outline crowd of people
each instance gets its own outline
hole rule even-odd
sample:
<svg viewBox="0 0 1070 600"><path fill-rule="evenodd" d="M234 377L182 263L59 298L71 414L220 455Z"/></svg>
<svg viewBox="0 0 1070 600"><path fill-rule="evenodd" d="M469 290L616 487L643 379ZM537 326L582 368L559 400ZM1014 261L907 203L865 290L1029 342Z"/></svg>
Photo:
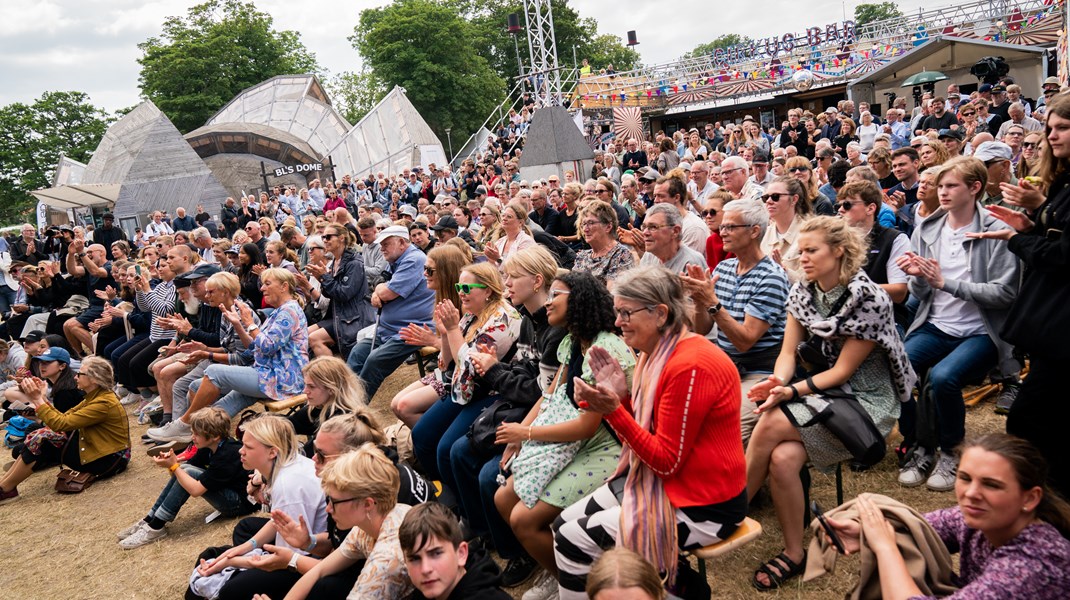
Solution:
<svg viewBox="0 0 1070 600"><path fill-rule="evenodd" d="M447 166L289 186L226 202L219 215L158 212L131 240L106 213L100 227L23 228L6 246L0 350L4 412L15 461L0 480L0 503L19 498L18 485L48 465L62 465L84 486L121 474L135 457L128 416L152 425L142 437L151 460L171 476L144 517L117 534L127 551L160 541L189 498L202 498L224 517L239 518L228 545L208 548L193 563L187 598L506 598L500 588L531 583L524 600L616 597L611 590L628 588L644 599L687 594L680 553L725 541L737 531L758 496L771 495L784 551L755 568L751 583L762 592L784 586L806 568L804 501L810 468L881 469L891 433L901 486L955 493L957 506L914 519L943 554L963 553L954 597L1060 597L1070 580L1070 469L1060 458L1060 428L1069 415L1055 388L1069 287L1070 97L1046 85L1044 104L1035 107L1012 82L924 100L910 119L894 105L883 120L847 100L817 115L793 108L779 135L769 137L751 119L722 130L717 123L647 141L629 139L600 153L592 171L523 181L518 161L527 108L509 121L485 155L453 171ZM863 495L850 513L831 511L820 541L875 554L883 598L908 598L932 592L896 546L883 497ZM962 388L987 381L1002 385L996 411L1007 415L1007 432L979 437L967 427ZM378 390L404 363L431 355L434 368L387 399ZM366 406L386 403L401 423L389 437ZM259 414L258 403L286 402L300 394L305 400L287 416ZM411 431L411 452L397 441L397 429Z"/></svg>

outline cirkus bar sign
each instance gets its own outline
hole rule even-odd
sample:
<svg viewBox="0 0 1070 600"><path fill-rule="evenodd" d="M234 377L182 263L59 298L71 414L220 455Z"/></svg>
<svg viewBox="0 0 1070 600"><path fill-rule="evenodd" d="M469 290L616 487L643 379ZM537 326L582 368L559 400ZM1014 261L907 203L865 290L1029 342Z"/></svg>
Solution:
<svg viewBox="0 0 1070 600"><path fill-rule="evenodd" d="M854 43L855 39L855 25L853 21L844 21L839 24L829 24L825 28L815 27L810 28L800 35L788 33L780 37L774 36L728 47L714 49L713 60L718 67L725 67L731 64L764 57L774 58L781 53L791 53L796 47L814 47Z"/></svg>
<svg viewBox="0 0 1070 600"><path fill-rule="evenodd" d="M297 173L321 172L323 169L323 163L311 163L307 164L290 165L274 169L274 177L281 177Z"/></svg>

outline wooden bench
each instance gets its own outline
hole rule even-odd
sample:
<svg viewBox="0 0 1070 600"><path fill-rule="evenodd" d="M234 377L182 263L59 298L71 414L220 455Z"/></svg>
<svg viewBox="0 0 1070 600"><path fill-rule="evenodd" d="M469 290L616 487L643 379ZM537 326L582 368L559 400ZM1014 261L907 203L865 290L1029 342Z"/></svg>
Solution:
<svg viewBox="0 0 1070 600"><path fill-rule="evenodd" d="M286 400L274 401L269 401L263 403L267 411L272 413L289 415L293 413L307 402L307 394L299 394Z"/></svg>
<svg viewBox="0 0 1070 600"><path fill-rule="evenodd" d="M732 551L752 541L762 534L762 526L754 519L747 517L730 537L715 544L689 551L686 553L697 558L699 572L704 579L707 575L706 560L719 557Z"/></svg>
<svg viewBox="0 0 1070 600"><path fill-rule="evenodd" d="M439 352L438 348L431 346L424 346L415 352L416 363L421 379L425 376L428 370L433 371Z"/></svg>

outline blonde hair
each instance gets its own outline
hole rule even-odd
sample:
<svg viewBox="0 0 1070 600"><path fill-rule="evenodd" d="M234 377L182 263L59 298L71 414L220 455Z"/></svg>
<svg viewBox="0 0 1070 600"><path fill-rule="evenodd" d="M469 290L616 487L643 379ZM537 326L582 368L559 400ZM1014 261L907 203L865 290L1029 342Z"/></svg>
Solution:
<svg viewBox="0 0 1070 600"><path fill-rule="evenodd" d="M400 479L397 468L383 452L372 443L368 443L346 453L324 466L321 475L323 489L333 488L355 498L365 499L369 498L375 501L376 509L380 516L388 514L397 503L397 497L400 487Z"/></svg>
<svg viewBox="0 0 1070 600"><path fill-rule="evenodd" d="M461 270L462 273L467 272L472 274L478 283L486 285L489 293L486 305L469 328L466 337L467 341L471 342L482 327L501 307L504 302L504 286L498 269L489 263L476 263L464 266Z"/></svg>
<svg viewBox="0 0 1070 600"><path fill-rule="evenodd" d="M115 388L114 374L111 363L102 358L94 356L88 356L82 362L79 371L81 374L89 379L98 387L106 391L111 391Z"/></svg>
<svg viewBox="0 0 1070 600"><path fill-rule="evenodd" d="M233 298L237 298L240 294L240 281L237 276L232 273L226 272L220 272L210 276L206 282L206 286L210 286L216 290L222 291L228 294Z"/></svg>
<svg viewBox="0 0 1070 600"><path fill-rule="evenodd" d="M586 592L589 598L594 598L599 592L632 588L638 588L655 600L664 600L667 595L656 568L634 551L623 547L616 547L605 552L593 565L587 577Z"/></svg>
<svg viewBox="0 0 1070 600"><path fill-rule="evenodd" d="M358 407L352 413L334 416L329 419L320 426L319 433L335 434L339 435L343 447L342 452L355 449L366 443L381 445L385 444L387 440L385 436L373 415L366 408Z"/></svg>
<svg viewBox="0 0 1070 600"><path fill-rule="evenodd" d="M275 449L277 453L270 473L260 473L267 484L275 480L280 469L291 462L297 456L298 442L293 424L286 417L270 414L264 414L248 422L243 427L243 432L254 438L258 443Z"/></svg>
<svg viewBox="0 0 1070 600"><path fill-rule="evenodd" d="M503 262L502 269L506 274L523 273L535 276L543 276L543 291L548 291L557 274L558 266L555 258L551 252L541 245L535 245L516 252Z"/></svg>
<svg viewBox="0 0 1070 600"><path fill-rule="evenodd" d="M352 413L359 407L367 404L368 400L363 385L355 373L340 358L323 356L313 359L301 370L305 376L314 380L327 391L328 398L321 410L318 419L321 423L339 413ZM312 406L307 404L307 410L311 416Z"/></svg>
<svg viewBox="0 0 1070 600"><path fill-rule="evenodd" d="M988 178L988 172L984 163L978 159L971 157L964 157L960 156L943 163L942 168L936 177L935 183L939 184L941 180L949 174L953 173L962 179L967 187L979 182L981 187L974 196L974 200L978 201L983 197Z"/></svg>
<svg viewBox="0 0 1070 600"><path fill-rule="evenodd" d="M822 235L824 241L833 249L842 249L843 253L840 262L839 282L845 285L856 275L866 261L866 243L861 233L840 217L822 216L816 216L808 219L802 223L799 229L799 234L808 233L818 233Z"/></svg>
<svg viewBox="0 0 1070 600"><path fill-rule="evenodd" d="M274 267L265 269L260 276L260 282L270 279L286 286L293 299L303 306L303 298L298 292L296 276L288 270L281 268Z"/></svg>

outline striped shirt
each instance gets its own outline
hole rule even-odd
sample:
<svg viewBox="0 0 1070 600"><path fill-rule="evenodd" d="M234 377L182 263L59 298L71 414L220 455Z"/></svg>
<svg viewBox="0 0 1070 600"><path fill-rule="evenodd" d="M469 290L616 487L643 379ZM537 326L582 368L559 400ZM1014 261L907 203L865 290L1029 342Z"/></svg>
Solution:
<svg viewBox="0 0 1070 600"><path fill-rule="evenodd" d="M152 312L152 319L150 327L150 340L155 341L167 339L174 339L175 331L162 328L158 323L158 318L170 315L175 312L176 289L172 281L161 281L151 291L145 292L138 290L136 294L136 302L139 309Z"/></svg>
<svg viewBox="0 0 1070 600"><path fill-rule="evenodd" d="M738 351L722 330L718 331L718 345L735 361L741 357L774 347L780 343L784 335L789 285L785 271L766 255L753 268L742 274L737 274L738 258L731 258L720 262L713 273L719 278L715 285L715 291L723 309L738 322L742 324L747 314L770 324L769 328L746 353Z"/></svg>

